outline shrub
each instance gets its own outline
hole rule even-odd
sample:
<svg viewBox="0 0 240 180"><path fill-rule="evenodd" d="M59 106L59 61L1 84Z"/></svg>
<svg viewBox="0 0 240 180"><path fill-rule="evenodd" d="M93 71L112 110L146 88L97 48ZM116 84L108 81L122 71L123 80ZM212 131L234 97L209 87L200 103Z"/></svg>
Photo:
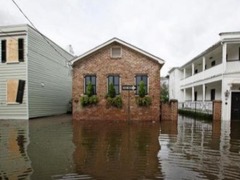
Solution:
<svg viewBox="0 0 240 180"><path fill-rule="evenodd" d="M88 82L87 87L86 94L89 98L90 97L94 94L94 90L91 82Z"/></svg>
<svg viewBox="0 0 240 180"><path fill-rule="evenodd" d="M144 96L145 98L146 93L145 86L143 81L140 81L139 86L139 90L138 94L139 92L139 97L143 98Z"/></svg>
<svg viewBox="0 0 240 180"><path fill-rule="evenodd" d="M122 108L122 99L120 95L117 96L113 98L112 99L109 95L107 98L107 105L119 108Z"/></svg>
<svg viewBox="0 0 240 180"><path fill-rule="evenodd" d="M80 98L80 102L83 107L89 106L92 105L96 105L98 102L98 97L95 95L91 95L93 96L88 97L90 96L83 96Z"/></svg>
<svg viewBox="0 0 240 180"><path fill-rule="evenodd" d="M109 86L108 96L111 98L114 98L116 95L116 93L113 83L110 83Z"/></svg>
<svg viewBox="0 0 240 180"><path fill-rule="evenodd" d="M151 104L151 98L147 96L143 97L137 97L136 100L138 106L150 106Z"/></svg>

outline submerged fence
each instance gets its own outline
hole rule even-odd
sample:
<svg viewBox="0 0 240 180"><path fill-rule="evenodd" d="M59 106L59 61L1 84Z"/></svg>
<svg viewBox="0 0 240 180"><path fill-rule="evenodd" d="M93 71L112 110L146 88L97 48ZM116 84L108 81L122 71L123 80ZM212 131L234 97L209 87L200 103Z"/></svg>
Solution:
<svg viewBox="0 0 240 180"><path fill-rule="evenodd" d="M196 112L198 112L208 114L213 114L213 102L211 101L204 101L206 102L200 101L188 101L184 102L179 102L178 105L178 109L191 111Z"/></svg>

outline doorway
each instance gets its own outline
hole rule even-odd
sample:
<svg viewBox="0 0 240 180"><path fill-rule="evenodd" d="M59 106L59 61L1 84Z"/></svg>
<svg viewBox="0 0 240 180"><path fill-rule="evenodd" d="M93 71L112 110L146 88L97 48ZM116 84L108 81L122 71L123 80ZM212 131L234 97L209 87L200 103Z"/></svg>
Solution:
<svg viewBox="0 0 240 180"><path fill-rule="evenodd" d="M232 92L231 111L231 120L239 120L240 122L240 92Z"/></svg>

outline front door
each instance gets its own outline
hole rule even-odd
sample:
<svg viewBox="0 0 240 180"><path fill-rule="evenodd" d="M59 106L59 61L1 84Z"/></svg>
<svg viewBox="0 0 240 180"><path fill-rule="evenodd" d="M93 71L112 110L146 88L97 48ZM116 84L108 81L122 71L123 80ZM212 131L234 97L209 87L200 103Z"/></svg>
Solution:
<svg viewBox="0 0 240 180"><path fill-rule="evenodd" d="M231 112L231 120L240 120L240 92L232 92L232 97Z"/></svg>

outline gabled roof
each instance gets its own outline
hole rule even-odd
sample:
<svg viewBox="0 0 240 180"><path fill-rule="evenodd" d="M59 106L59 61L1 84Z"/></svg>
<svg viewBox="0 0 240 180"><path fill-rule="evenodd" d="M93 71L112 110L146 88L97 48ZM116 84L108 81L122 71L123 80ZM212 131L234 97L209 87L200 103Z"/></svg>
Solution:
<svg viewBox="0 0 240 180"><path fill-rule="evenodd" d="M165 62L164 60L145 51L130 44L124 41L117 38L113 38L104 43L92 49L77 57L72 60L72 64L81 59L93 53L110 44L116 42L125 46L142 54L154 60L158 63L160 64L164 64Z"/></svg>

